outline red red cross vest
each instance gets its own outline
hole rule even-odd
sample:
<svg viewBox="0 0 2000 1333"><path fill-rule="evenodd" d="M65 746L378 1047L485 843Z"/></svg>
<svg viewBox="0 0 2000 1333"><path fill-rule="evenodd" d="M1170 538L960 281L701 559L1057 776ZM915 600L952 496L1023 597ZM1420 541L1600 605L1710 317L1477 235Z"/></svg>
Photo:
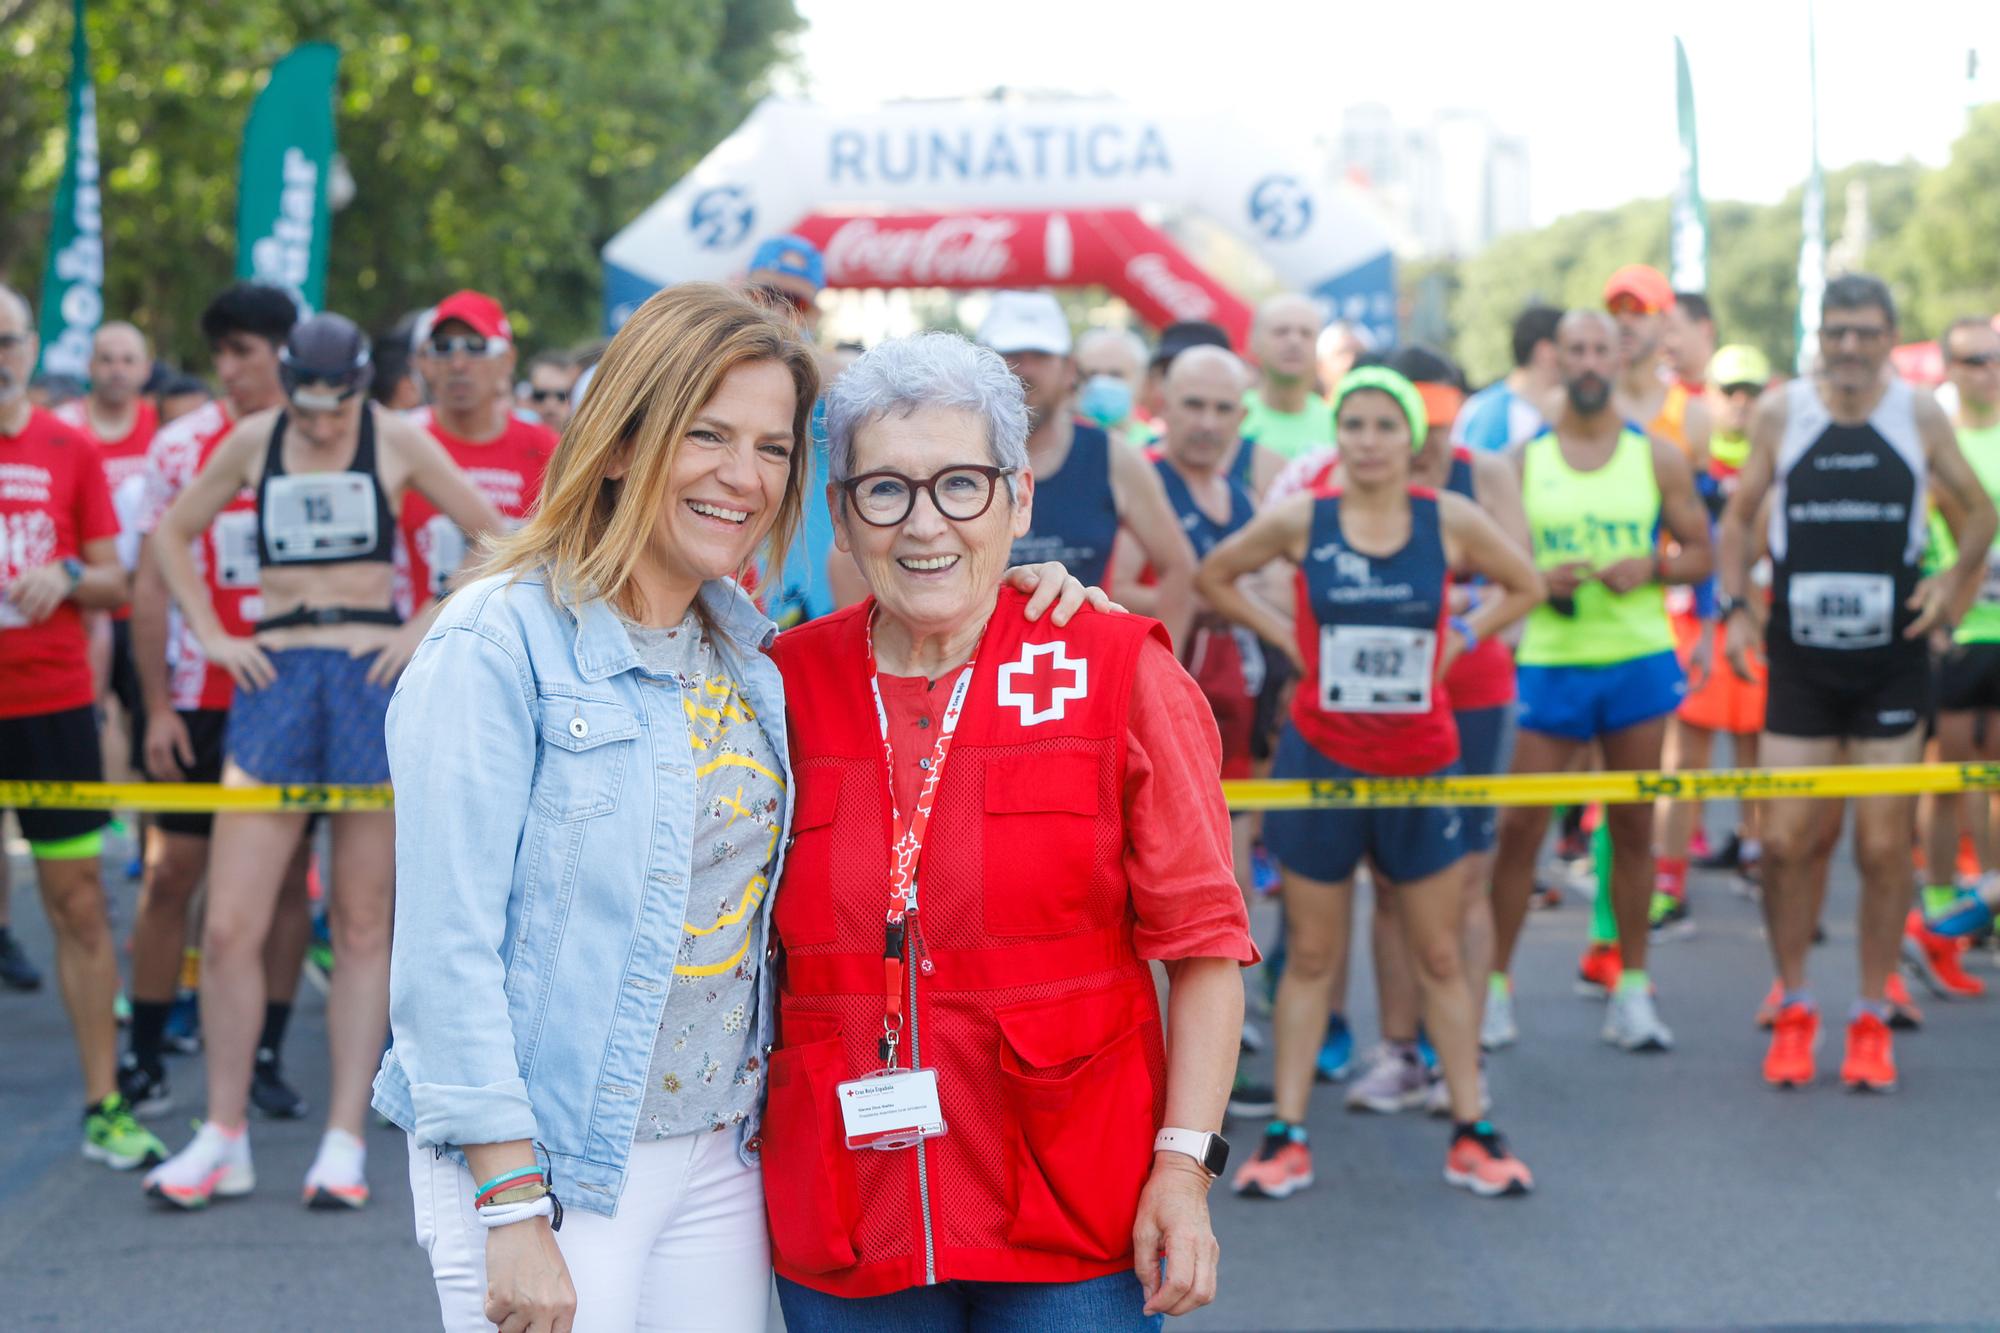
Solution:
<svg viewBox="0 0 2000 1333"><path fill-rule="evenodd" d="M822 1292L867 1297L943 1280L1074 1281L1131 1269L1131 1232L1165 1100L1165 1050L1152 976L1131 945L1135 921L1124 870L1123 790L1130 690L1138 651L1162 627L1142 617L1082 614L1064 628L1024 620L1024 597L1005 589L975 655L976 669L936 797L919 869L918 965L901 1063L937 1069L946 1135L894 1152L847 1149L834 1086L877 1070L884 1009L884 943L891 823L882 741L869 684L865 632L872 601L784 633L773 653L785 681L794 770L793 840L774 905L775 930L783 951L779 1049L772 1055L763 1132L763 1175L777 1272Z"/></svg>

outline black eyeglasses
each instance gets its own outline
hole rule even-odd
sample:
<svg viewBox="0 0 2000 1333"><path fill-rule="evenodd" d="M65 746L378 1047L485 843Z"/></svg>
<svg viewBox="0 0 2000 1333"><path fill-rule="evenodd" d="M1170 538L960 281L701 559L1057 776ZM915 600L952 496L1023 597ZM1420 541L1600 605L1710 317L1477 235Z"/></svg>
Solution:
<svg viewBox="0 0 2000 1333"><path fill-rule="evenodd" d="M1862 343L1871 343L1887 336L1890 329L1879 326L1832 325L1823 325L1819 337L1824 341L1837 345L1851 338Z"/></svg>
<svg viewBox="0 0 2000 1333"><path fill-rule="evenodd" d="M927 491L940 514L955 522L967 522L981 517L990 507L1002 479L1011 476L1017 469L986 465L959 465L940 470L927 479L915 479L893 470L872 471L839 483L860 519L874 527L893 527L905 521L913 511L918 491Z"/></svg>
<svg viewBox="0 0 2000 1333"><path fill-rule="evenodd" d="M1977 353L1969 355L1956 355L1951 358L1955 364L1976 368L1982 368L2000 363L2000 353Z"/></svg>

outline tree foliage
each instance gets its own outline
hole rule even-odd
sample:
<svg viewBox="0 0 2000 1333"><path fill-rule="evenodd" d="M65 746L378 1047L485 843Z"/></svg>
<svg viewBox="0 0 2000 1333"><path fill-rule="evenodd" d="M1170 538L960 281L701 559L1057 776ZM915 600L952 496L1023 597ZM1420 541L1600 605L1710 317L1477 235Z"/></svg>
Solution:
<svg viewBox="0 0 2000 1333"><path fill-rule="evenodd" d="M1836 249L1850 229L1849 203L1865 201L1867 242L1856 265L1888 279L1902 306L1902 335L1911 340L1931 337L1953 317L2000 310L2000 242L1996 242L1993 219L2000 218L2000 103L1977 109L1945 167L1931 170L1916 163L1858 165L1828 175L1827 236ZM1667 270L1670 202L1663 197L1565 217L1547 227L1502 238L1480 254L1452 266L1450 310L1451 347L1475 383L1493 379L1510 367L1509 333L1513 316L1533 299L1569 306L1598 304L1605 279L1623 263L1645 262ZM1710 201L1709 292L1721 339L1757 345L1783 366L1794 361L1802 184L1774 205ZM1427 283L1436 284L1436 268L1422 268Z"/></svg>
<svg viewBox="0 0 2000 1333"><path fill-rule="evenodd" d="M800 22L790 0L485 0L477 6L404 4L399 0L235 0L223 6L172 0L91 0L87 21L99 100L109 312L135 319L181 360L201 360L194 320L205 300L233 275L237 168L241 131L271 65L300 41L329 40L343 51L336 105L337 143L357 186L352 204L334 215L327 302L370 327L381 327L463 285L499 295L529 345L572 342L596 330L601 314L598 248L743 119ZM50 204L62 161L70 17L68 0L0 0L0 272L32 294L38 286Z"/></svg>

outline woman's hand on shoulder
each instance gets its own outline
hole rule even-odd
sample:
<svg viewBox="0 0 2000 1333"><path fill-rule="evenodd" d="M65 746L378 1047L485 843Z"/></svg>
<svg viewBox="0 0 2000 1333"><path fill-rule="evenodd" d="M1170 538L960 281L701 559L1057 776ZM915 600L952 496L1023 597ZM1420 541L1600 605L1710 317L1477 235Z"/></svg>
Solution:
<svg viewBox="0 0 2000 1333"><path fill-rule="evenodd" d="M1005 585L1030 597L1024 615L1033 623L1052 610L1051 622L1058 627L1066 625L1085 604L1095 611L1124 613L1125 607L1111 600L1101 588L1084 585L1070 574L1060 561L1049 561L1036 564L1010 567L1004 577Z"/></svg>

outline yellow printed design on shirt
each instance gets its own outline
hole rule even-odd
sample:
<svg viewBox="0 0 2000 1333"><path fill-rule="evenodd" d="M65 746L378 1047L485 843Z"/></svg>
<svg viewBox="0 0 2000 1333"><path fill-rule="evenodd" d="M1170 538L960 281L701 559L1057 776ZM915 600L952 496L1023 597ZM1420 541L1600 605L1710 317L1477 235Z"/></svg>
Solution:
<svg viewBox="0 0 2000 1333"><path fill-rule="evenodd" d="M780 837L785 781L750 703L728 677L709 676L683 695L686 722L696 762L697 800L696 865L676 975L689 978L721 975L742 966L750 948L757 911L769 889L767 873ZM749 868L745 881L718 905L714 919L705 924L694 894L704 887L704 868Z"/></svg>

